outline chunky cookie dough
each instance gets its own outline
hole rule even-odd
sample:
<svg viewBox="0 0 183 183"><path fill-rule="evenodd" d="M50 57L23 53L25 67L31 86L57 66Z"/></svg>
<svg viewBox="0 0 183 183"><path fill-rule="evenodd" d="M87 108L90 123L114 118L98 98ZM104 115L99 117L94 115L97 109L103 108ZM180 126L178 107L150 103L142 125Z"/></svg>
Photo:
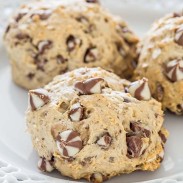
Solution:
<svg viewBox="0 0 183 183"><path fill-rule="evenodd" d="M129 29L124 21L108 13L95 1L87 0L63 0L61 1L41 1L21 6L7 28L4 37L5 44L11 60L13 80L19 85L28 89L34 89L43 86L53 79L55 76L80 67L92 67L99 66L108 70L112 70L121 77L130 78L136 65L136 46L138 39Z"/></svg>
<svg viewBox="0 0 183 183"><path fill-rule="evenodd" d="M168 109L173 112L177 114L183 114L183 25L183 14L174 13L165 17L154 23L151 29L140 45L140 52L139 63L135 72L136 78L145 77L149 79L149 84L152 92L152 96L162 103L164 109Z"/></svg>
<svg viewBox="0 0 183 183"><path fill-rule="evenodd" d="M55 76L54 80L43 88L29 91L29 106L26 115L28 129L31 135L33 144L40 157L38 164L40 170L49 172L54 168L60 171L62 175L78 179L84 178L92 182L97 183L102 182L114 176L124 173L129 173L136 170L147 170L152 171L158 168L163 159L164 153L164 145L168 136L168 132L162 127L164 118L160 103L153 99L150 95L147 78L133 83L121 79L114 74L98 68L89 69L85 68L81 68L56 77Z"/></svg>

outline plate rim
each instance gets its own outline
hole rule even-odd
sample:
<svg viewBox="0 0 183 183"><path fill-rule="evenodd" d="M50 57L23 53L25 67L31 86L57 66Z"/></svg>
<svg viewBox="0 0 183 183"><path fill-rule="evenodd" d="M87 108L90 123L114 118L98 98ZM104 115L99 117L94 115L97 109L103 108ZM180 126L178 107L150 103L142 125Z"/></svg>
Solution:
<svg viewBox="0 0 183 183"><path fill-rule="evenodd" d="M28 173L31 171L28 171L22 168L22 169L12 165L10 162L0 159L0 183L7 183L7 181L13 181L19 183L19 182L24 183L38 183L36 182L43 183L82 183L81 181L79 182L76 180L70 181L72 180L66 180L60 179L37 173ZM183 183L183 172L178 172L180 173L176 173L173 175L169 176L152 180L136 182L137 183ZM124 5L131 4L136 5L140 3L143 3L144 6L152 6L153 1L157 5L156 1L162 4L164 4L165 0L149 0L147 4L147 0L138 0L137 4L137 0L113 0L119 3ZM0 3L1 6L0 9L1 11L4 7L8 8L12 1L12 0L7 0ZM0 20L0 35L1 35L4 25L5 19ZM173 0L169 0L169 6L168 8L171 8L171 4L170 2L174 2L176 5L176 2L180 2L181 5L183 5L182 0ZM25 180L20 181L16 179L18 176ZM4 12L4 14L7 18L7 16L11 11L9 12ZM2 36L0 36L0 40L2 43ZM2 45L0 43L0 49L2 49ZM110 0L104 0L107 2L112 1ZM31 0L27 0L25 1L29 1ZM157 6L154 7L158 8ZM3 20L3 25L2 23Z"/></svg>

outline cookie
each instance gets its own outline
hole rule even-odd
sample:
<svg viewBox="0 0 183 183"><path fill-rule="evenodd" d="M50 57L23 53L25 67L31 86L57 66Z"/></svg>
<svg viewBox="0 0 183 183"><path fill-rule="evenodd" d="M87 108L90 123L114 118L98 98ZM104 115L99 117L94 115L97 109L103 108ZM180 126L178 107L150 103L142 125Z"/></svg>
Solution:
<svg viewBox="0 0 183 183"><path fill-rule="evenodd" d="M149 79L149 84L151 89L152 95L155 98L160 102L161 102L164 110L167 109L177 114L183 114L183 30L182 26L183 22L183 18L182 14L175 13L166 16L154 23L154 24L146 36L140 44L139 51L140 52L139 61L138 65L135 71L135 77L138 78L145 77Z"/></svg>
<svg viewBox="0 0 183 183"><path fill-rule="evenodd" d="M114 74L99 68L80 68L56 77L55 76L54 80L43 88L29 91L29 106L26 113L26 117L28 130L31 135L33 144L40 157L38 165L40 170L49 172L55 167L62 175L78 179L84 178L91 182L98 183L120 174L132 172L136 170L147 170L152 171L158 168L163 159L164 153L164 145L168 136L168 132L162 127L164 119L161 104L152 98L149 92L148 82L145 78L134 83L129 82L120 78Z"/></svg>
<svg viewBox="0 0 183 183"><path fill-rule="evenodd" d="M131 31L123 20L110 14L101 7L96 1L72 0L63 0L61 1L40 1L21 6L9 24L4 35L4 40L11 62L13 80L19 85L27 89L32 89L44 86L46 84L54 78L55 76L80 67L92 67L99 66L108 70L111 70L120 76L130 78L136 65L136 46L138 39Z"/></svg>

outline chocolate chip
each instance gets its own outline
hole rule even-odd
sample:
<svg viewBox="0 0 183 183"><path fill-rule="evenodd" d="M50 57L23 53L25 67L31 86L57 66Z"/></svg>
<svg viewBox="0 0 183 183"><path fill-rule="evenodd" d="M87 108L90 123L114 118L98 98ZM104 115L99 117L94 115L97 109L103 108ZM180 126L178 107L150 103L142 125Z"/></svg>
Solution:
<svg viewBox="0 0 183 183"><path fill-rule="evenodd" d="M113 163L114 161L114 157L109 157L109 162Z"/></svg>
<svg viewBox="0 0 183 183"><path fill-rule="evenodd" d="M111 145L112 139L109 133L106 133L100 137L97 141L96 143L104 149L110 148L108 147Z"/></svg>
<svg viewBox="0 0 183 183"><path fill-rule="evenodd" d="M179 104L177 105L178 113L182 114L183 112L183 104Z"/></svg>
<svg viewBox="0 0 183 183"><path fill-rule="evenodd" d="M174 12L173 14L173 18L175 18L183 16L183 14L181 12L177 13L179 12Z"/></svg>
<svg viewBox="0 0 183 183"><path fill-rule="evenodd" d="M87 131L89 129L89 125L88 124L85 128Z"/></svg>
<svg viewBox="0 0 183 183"><path fill-rule="evenodd" d="M95 47L91 47L93 48L88 48L85 53L84 58L84 62L86 63L95 62L97 60L98 56L98 49Z"/></svg>
<svg viewBox="0 0 183 183"><path fill-rule="evenodd" d="M176 59L171 61L170 60L167 64L166 62L165 69L165 74L168 78L170 80L173 82L180 81L178 80L183 80L183 60Z"/></svg>
<svg viewBox="0 0 183 183"><path fill-rule="evenodd" d="M20 40L24 40L31 39L29 35L25 33L21 33L21 32L17 34L16 35L15 37Z"/></svg>
<svg viewBox="0 0 183 183"><path fill-rule="evenodd" d="M39 15L39 16L41 20L46 20L50 17L51 13L43 13Z"/></svg>
<svg viewBox="0 0 183 183"><path fill-rule="evenodd" d="M63 64L67 62L69 60L65 58L61 55L57 55L56 59L58 64Z"/></svg>
<svg viewBox="0 0 183 183"><path fill-rule="evenodd" d="M166 136L161 132L163 131L159 131L158 133L163 143L166 143L167 140Z"/></svg>
<svg viewBox="0 0 183 183"><path fill-rule="evenodd" d="M141 151L143 144L141 137L137 136L128 136L128 134L126 138L127 148L127 156L130 158L137 158L141 155Z"/></svg>
<svg viewBox="0 0 183 183"><path fill-rule="evenodd" d="M96 25L92 24L90 24L88 28L88 32L87 30L86 33L92 33L95 29L96 31Z"/></svg>
<svg viewBox="0 0 183 183"><path fill-rule="evenodd" d="M100 173L94 173L90 176L89 181L91 181L93 183L100 183L108 179L107 178L107 177Z"/></svg>
<svg viewBox="0 0 183 183"><path fill-rule="evenodd" d="M155 118L158 118L160 115L157 113L155 113Z"/></svg>
<svg viewBox="0 0 183 183"><path fill-rule="evenodd" d="M129 89L125 89L126 91L127 92L128 92L134 97L139 100L149 100L151 99L151 95L148 83L148 79L144 78L142 80L136 81L130 84L128 88Z"/></svg>
<svg viewBox="0 0 183 183"><path fill-rule="evenodd" d="M71 106L71 108L69 112L69 118L72 120L70 121L77 122L78 122L82 120L84 116L84 109L79 102L77 103L75 103L75 104Z"/></svg>
<svg viewBox="0 0 183 183"><path fill-rule="evenodd" d="M39 41L37 46L39 53L39 54L43 54L45 51L46 50L51 48L53 44L52 41L48 40L43 40Z"/></svg>
<svg viewBox="0 0 183 183"><path fill-rule="evenodd" d="M5 30L5 33L6 35L9 31L11 27L12 26L8 25Z"/></svg>
<svg viewBox="0 0 183 183"><path fill-rule="evenodd" d="M38 15L41 20L46 20L51 16L51 12L48 10L42 10L42 11L32 14L31 18L32 17L33 17L37 15L37 17Z"/></svg>
<svg viewBox="0 0 183 183"><path fill-rule="evenodd" d="M83 95L91 94L95 94L103 92L101 91L102 89L102 83L105 81L101 78L91 78L89 79L88 79L82 82L78 82L74 84L76 85L74 86L77 91L79 91L80 94L85 94Z"/></svg>
<svg viewBox="0 0 183 183"><path fill-rule="evenodd" d="M68 71L69 71L68 67L64 67L66 68L60 70L59 73L59 74L63 74L67 72Z"/></svg>
<svg viewBox="0 0 183 183"><path fill-rule="evenodd" d="M80 162L82 166L86 166L87 164L91 163L91 159L94 157L86 157L88 158L84 158L83 161Z"/></svg>
<svg viewBox="0 0 183 183"><path fill-rule="evenodd" d="M88 19L84 16L80 16L76 18L77 21L82 23L83 24L88 24L89 23Z"/></svg>
<svg viewBox="0 0 183 183"><path fill-rule="evenodd" d="M28 13L20 13L15 17L15 21L18 22Z"/></svg>
<svg viewBox="0 0 183 183"><path fill-rule="evenodd" d="M29 93L29 103L32 110L36 110L40 108L46 104L50 101L50 98L48 93L47 90L40 88L41 89L30 90Z"/></svg>
<svg viewBox="0 0 183 183"><path fill-rule="evenodd" d="M126 57L127 53L126 52L121 44L122 43L116 43L116 46L118 51L122 57Z"/></svg>
<svg viewBox="0 0 183 183"><path fill-rule="evenodd" d="M148 130L142 127L140 122L130 122L130 129L134 132L139 133L142 137L146 137L149 138L151 134L150 130Z"/></svg>
<svg viewBox="0 0 183 183"><path fill-rule="evenodd" d="M70 35L67 39L66 43L68 51L71 52L77 47L75 46L80 46L81 44L81 40L80 39L75 37L72 35Z"/></svg>
<svg viewBox="0 0 183 183"><path fill-rule="evenodd" d="M85 25L86 30L85 28L84 31L86 34L90 33L96 29L95 25L94 24L90 24L89 20L84 16L80 16L76 18L76 20L84 25Z"/></svg>
<svg viewBox="0 0 183 183"><path fill-rule="evenodd" d="M40 158L38 162L38 167L41 171L46 172L50 172L54 170L53 165L53 160L46 160L46 158L42 157L44 158Z"/></svg>
<svg viewBox="0 0 183 183"><path fill-rule="evenodd" d="M134 70L137 66L138 64L138 63L137 59L133 59L132 61L131 59L131 64Z"/></svg>
<svg viewBox="0 0 183 183"><path fill-rule="evenodd" d="M65 130L67 131L60 132L56 138L56 141L57 147L59 151L62 156L67 158L68 157L72 157L78 153L82 148L83 147L82 145L82 141L78 132L71 130Z"/></svg>
<svg viewBox="0 0 183 183"><path fill-rule="evenodd" d="M130 129L134 132L138 132L142 130L141 126L140 128L140 123L138 122L130 122Z"/></svg>
<svg viewBox="0 0 183 183"><path fill-rule="evenodd" d="M162 152L158 154L158 158L160 159L160 162L161 164L164 159L164 150L162 150Z"/></svg>
<svg viewBox="0 0 183 183"><path fill-rule="evenodd" d="M122 98L125 100L122 102L128 103L132 102L127 98Z"/></svg>
<svg viewBox="0 0 183 183"><path fill-rule="evenodd" d="M31 80L34 78L35 74L34 73L30 73L26 76Z"/></svg>
<svg viewBox="0 0 183 183"><path fill-rule="evenodd" d="M178 45L183 46L183 29L181 26L180 28L176 30L175 35L175 41Z"/></svg>
<svg viewBox="0 0 183 183"><path fill-rule="evenodd" d="M44 68L45 64L49 61L47 59L41 58L41 57L38 53L34 58L34 62L37 66L37 70L40 70L44 72Z"/></svg>
<svg viewBox="0 0 183 183"><path fill-rule="evenodd" d="M104 20L107 24L109 22L108 18L104 18Z"/></svg>
<svg viewBox="0 0 183 183"><path fill-rule="evenodd" d="M163 99L164 94L164 90L163 86L159 83L157 83L156 86L156 92L154 96L155 96L155 97L158 101L162 101Z"/></svg>
<svg viewBox="0 0 183 183"><path fill-rule="evenodd" d="M86 0L87 3L99 3L99 1L97 0Z"/></svg>
<svg viewBox="0 0 183 183"><path fill-rule="evenodd" d="M74 161L76 159L72 157L67 157L66 161L70 163Z"/></svg>
<svg viewBox="0 0 183 183"><path fill-rule="evenodd" d="M51 159L52 165L55 160L54 156L52 156Z"/></svg>

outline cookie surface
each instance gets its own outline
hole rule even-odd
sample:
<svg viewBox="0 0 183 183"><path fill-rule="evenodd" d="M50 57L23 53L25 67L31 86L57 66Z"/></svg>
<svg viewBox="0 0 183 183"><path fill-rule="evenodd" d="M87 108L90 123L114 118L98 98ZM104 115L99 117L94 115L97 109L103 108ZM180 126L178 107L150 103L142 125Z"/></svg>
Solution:
<svg viewBox="0 0 183 183"><path fill-rule="evenodd" d="M153 97L162 103L164 109L168 109L173 112L177 114L183 114L183 30L182 26L183 22L183 15L175 13L165 17L154 23L151 29L140 45L140 52L139 63L135 72L137 78L145 77L149 79L149 83L152 93Z"/></svg>
<svg viewBox="0 0 183 183"><path fill-rule="evenodd" d="M54 75L55 76L80 67L93 67L98 66L113 71L120 76L125 77L131 77L136 63L136 46L138 39L128 28L125 22L118 18L113 16L106 11L97 3L91 3L94 1L74 0L64 0L62 1L41 1L25 5L24 5L19 9L7 28L4 36L5 44L11 60L13 80L19 85L25 88L30 89L37 88L43 86L53 79Z"/></svg>
<svg viewBox="0 0 183 183"><path fill-rule="evenodd" d="M130 83L126 80L121 79L115 75L102 69L98 68L89 69L85 68L80 68L60 76L55 77L53 81L47 85L42 89L31 90L29 93L29 101L30 105L26 114L27 126L32 138L33 145L41 158L38 164L39 168L43 171L51 171L53 167L60 171L62 175L68 176L77 179L84 178L92 182L102 182L114 176L124 173L129 173L136 170L148 170L153 171L159 167L164 155L164 146L167 136L167 131L162 127L164 118L160 103L149 97L147 86L147 80L143 80L135 83ZM130 94L125 92L127 87L129 92L142 97L138 100Z"/></svg>

